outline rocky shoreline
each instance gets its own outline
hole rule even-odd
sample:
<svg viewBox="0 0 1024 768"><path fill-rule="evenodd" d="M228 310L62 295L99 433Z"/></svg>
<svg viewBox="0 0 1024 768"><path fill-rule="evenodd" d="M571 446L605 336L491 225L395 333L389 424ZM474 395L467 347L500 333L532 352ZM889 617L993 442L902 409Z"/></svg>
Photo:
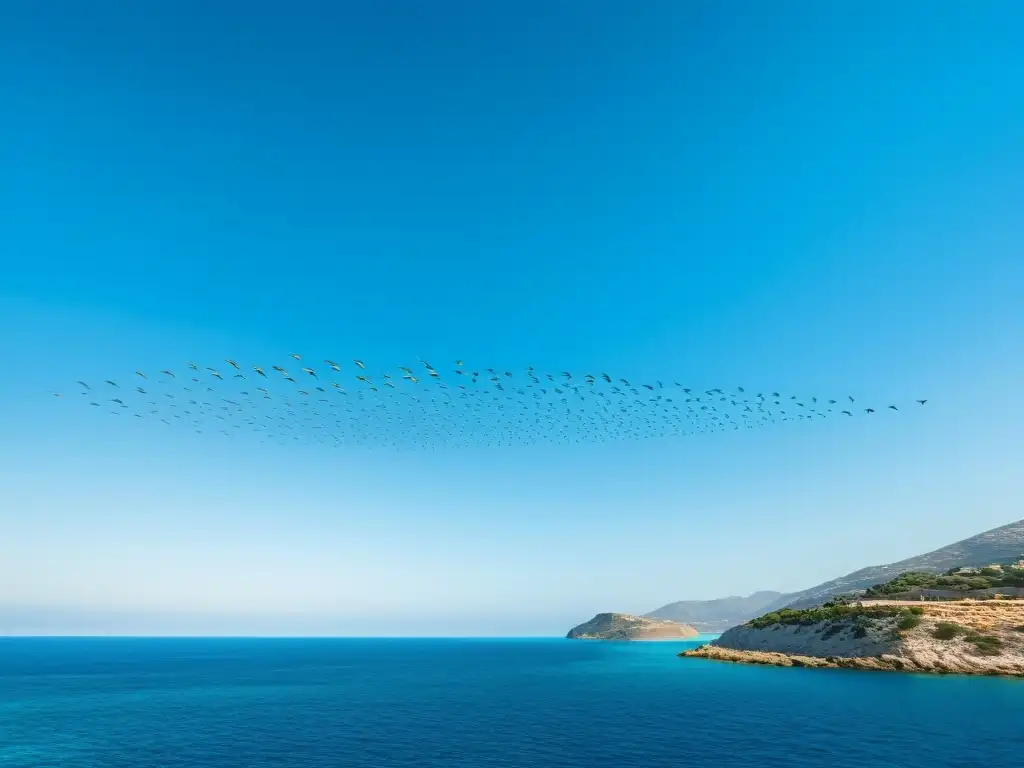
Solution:
<svg viewBox="0 0 1024 768"><path fill-rule="evenodd" d="M914 660L904 657L884 654L877 657L818 657L761 651L742 651L708 645L681 652L680 656L736 663L785 667L800 667L913 672L943 674L964 674L994 676L1024 677L1024 664L993 664L970 666L959 664L948 664L941 661L923 665Z"/></svg>
<svg viewBox="0 0 1024 768"><path fill-rule="evenodd" d="M808 624L760 626L742 625L731 629L711 643L683 652L679 656L737 663L792 667L833 668L949 674L1024 677L1024 601L1004 602L961 601L954 603L935 603L916 606L918 622L901 628L899 616L876 618L865 624L864 619L831 621Z"/></svg>

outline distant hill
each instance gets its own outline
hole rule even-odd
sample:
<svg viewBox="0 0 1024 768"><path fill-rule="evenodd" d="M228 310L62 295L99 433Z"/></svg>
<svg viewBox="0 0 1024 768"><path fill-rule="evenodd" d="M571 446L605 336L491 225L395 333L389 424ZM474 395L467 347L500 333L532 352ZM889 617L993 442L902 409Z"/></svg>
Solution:
<svg viewBox="0 0 1024 768"><path fill-rule="evenodd" d="M931 573L941 573L956 566L982 566L1024 557L1024 520L1019 520L922 555L915 556L892 564L868 567L800 592L786 594L772 591L757 592L747 597L729 597L711 600L678 601L649 612L646 617L684 622L704 633L716 633L782 607L805 608L821 603L836 595L859 591L890 580L901 573L911 571Z"/></svg>
<svg viewBox="0 0 1024 768"><path fill-rule="evenodd" d="M659 620L618 613L603 613L597 615L592 619L575 627L566 634L568 639L637 640L654 640L683 639L695 637L699 634L695 628L675 622Z"/></svg>
<svg viewBox="0 0 1024 768"><path fill-rule="evenodd" d="M940 573L957 566L983 566L993 563L1024 557L1024 518L933 551L890 564L867 567L800 592L783 596L764 608L765 613L784 607L804 608L819 604L834 596L858 591L890 580L904 572Z"/></svg>
<svg viewBox="0 0 1024 768"><path fill-rule="evenodd" d="M676 601L643 615L648 618L663 619L685 623L694 627L703 633L716 633L761 615L780 600L793 597L776 591L760 591L746 597L734 596L710 600Z"/></svg>

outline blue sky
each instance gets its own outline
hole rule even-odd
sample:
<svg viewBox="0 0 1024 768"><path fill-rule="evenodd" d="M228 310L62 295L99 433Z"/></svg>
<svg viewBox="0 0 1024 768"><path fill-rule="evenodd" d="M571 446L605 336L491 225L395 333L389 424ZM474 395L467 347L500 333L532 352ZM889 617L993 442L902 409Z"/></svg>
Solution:
<svg viewBox="0 0 1024 768"><path fill-rule="evenodd" d="M6 5L0 33L7 77L0 123L0 335L5 343L0 398L0 607L7 631L408 634L553 634L601 610L646 611L672 600L805 587L867 564L898 559L1024 516L1023 446L1024 211L1024 9L1016 3L732 3L437 2L425 3L18 3ZM854 394L863 402L930 402L898 414L677 439L403 454L229 441L110 418L47 394L72 382L231 357L253 364L279 360L291 352L400 366L424 357L502 368L583 371L825 395Z"/></svg>

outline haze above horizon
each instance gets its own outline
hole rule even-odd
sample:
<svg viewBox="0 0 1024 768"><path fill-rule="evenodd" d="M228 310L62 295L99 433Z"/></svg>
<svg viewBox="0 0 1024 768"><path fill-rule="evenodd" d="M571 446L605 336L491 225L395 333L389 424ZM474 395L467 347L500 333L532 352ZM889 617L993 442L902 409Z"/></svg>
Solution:
<svg viewBox="0 0 1024 768"><path fill-rule="evenodd" d="M1023 517L1024 259L1020 258L1024 201L1024 7L1017 3L774 4L462 2L354 4L43 2L0 11L1 39L13 80L1 94L0 157L8 182L0 190L0 335L7 342L0 386L0 633L42 625L63 633L375 634L559 634L600 611L642 613L674 600L802 589L853 570L918 554ZM546 444L411 453L223 440L83 408L69 384L234 357L251 367L294 353L398 367L422 358L502 369L568 371L830 396L880 404L928 399L928 405L886 414L688 437L568 445Z"/></svg>

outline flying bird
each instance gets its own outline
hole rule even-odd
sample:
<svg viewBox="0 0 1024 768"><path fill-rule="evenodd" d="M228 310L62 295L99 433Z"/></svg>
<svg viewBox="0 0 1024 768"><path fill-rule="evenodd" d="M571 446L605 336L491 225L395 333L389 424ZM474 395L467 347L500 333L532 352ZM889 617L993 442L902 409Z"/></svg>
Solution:
<svg viewBox="0 0 1024 768"><path fill-rule="evenodd" d="M549 442L568 444L702 435L724 430L753 430L831 417L837 400L813 396L748 394L744 387L691 389L672 381L682 398L664 397L665 381L654 379L654 384L631 383L608 372L579 374L579 382L568 370L554 376L529 365L523 369L480 368L484 375L466 368L464 360L454 360L460 384L448 383L428 362L420 359L430 377L420 381L409 366L393 366L381 373L379 389L365 373L366 363L353 360L361 375L354 378L365 385L348 394L337 380L330 386L346 397L324 397L297 386L287 392L275 392L273 386L255 388L252 394L239 371L226 378L213 368L206 368L215 382L191 378L225 404L200 402L203 389L177 385L170 370L160 382L169 401L153 400L143 387L135 387L116 404L141 419L189 425L202 433L254 434L262 442L281 444L309 443L332 447L344 445L426 450L462 447L483 448ZM285 381L298 385L283 366L274 365ZM300 370L318 381L318 372L308 366ZM411 382L416 388L397 387L398 377ZM255 364L251 369L267 380L266 369ZM342 366L330 359L323 362L338 373ZM237 359L225 358L225 363L240 371ZM315 393L329 394L325 386L315 386ZM79 380L84 396L90 386ZM818 410L818 404L827 402L830 408ZM835 412L852 418L853 411Z"/></svg>

